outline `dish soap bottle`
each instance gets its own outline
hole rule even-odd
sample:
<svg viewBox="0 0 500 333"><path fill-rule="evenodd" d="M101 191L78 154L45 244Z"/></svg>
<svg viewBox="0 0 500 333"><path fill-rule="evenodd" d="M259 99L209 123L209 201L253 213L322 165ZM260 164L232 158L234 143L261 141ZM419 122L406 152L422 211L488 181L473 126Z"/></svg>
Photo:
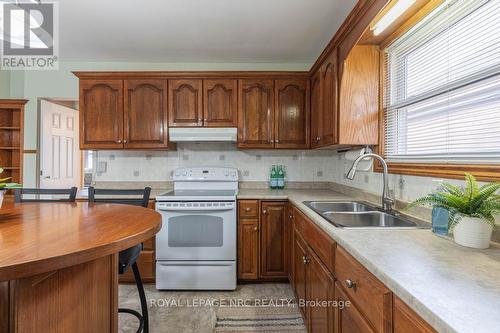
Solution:
<svg viewBox="0 0 500 333"><path fill-rule="evenodd" d="M276 189L278 186L278 178L277 169L275 165L273 165L271 170L270 179L270 188L272 189Z"/></svg>
<svg viewBox="0 0 500 333"><path fill-rule="evenodd" d="M284 187L285 177L285 173L282 165L280 165L278 166L277 179L277 188L280 189L284 189L285 185Z"/></svg>

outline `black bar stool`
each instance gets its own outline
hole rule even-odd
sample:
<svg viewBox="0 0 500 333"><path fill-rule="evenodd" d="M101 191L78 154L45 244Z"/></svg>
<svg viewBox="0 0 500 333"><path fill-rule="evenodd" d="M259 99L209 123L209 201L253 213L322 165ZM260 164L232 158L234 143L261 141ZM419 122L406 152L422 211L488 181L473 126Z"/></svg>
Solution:
<svg viewBox="0 0 500 333"><path fill-rule="evenodd" d="M76 197L77 191L77 187L73 187L69 189L50 189L28 188L21 188L15 189L14 193L15 197L14 199L16 203L29 202L74 202ZM24 195L34 195L34 198L24 198ZM52 196L57 196L53 198L45 197L46 196ZM68 196L66 198L60 196ZM41 196L44 196L42 199Z"/></svg>
<svg viewBox="0 0 500 333"><path fill-rule="evenodd" d="M133 273L140 299L142 314L134 310L125 308L119 308L118 312L131 314L138 318L140 324L137 333L142 332L149 333L149 328L148 309L143 285L139 270L136 262L141 252L143 245L139 244L128 249L124 250L119 253L119 274L125 273L128 268L132 267ZM126 204L140 206L147 208L150 196L151 188L147 187L143 190L97 189L93 187L89 187L88 192L88 202L101 203ZM96 199L96 195L101 197Z"/></svg>

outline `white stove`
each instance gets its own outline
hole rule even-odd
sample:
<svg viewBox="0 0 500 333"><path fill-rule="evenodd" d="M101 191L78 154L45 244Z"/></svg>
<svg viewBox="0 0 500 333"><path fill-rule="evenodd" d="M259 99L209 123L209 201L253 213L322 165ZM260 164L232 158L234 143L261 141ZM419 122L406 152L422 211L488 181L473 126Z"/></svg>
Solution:
<svg viewBox="0 0 500 333"><path fill-rule="evenodd" d="M156 237L156 289L217 290L234 290L236 286L236 197L238 189L238 173L236 169L230 168L197 168L179 168L174 171L174 190L160 195L156 197L156 209L162 216L163 221L162 228Z"/></svg>

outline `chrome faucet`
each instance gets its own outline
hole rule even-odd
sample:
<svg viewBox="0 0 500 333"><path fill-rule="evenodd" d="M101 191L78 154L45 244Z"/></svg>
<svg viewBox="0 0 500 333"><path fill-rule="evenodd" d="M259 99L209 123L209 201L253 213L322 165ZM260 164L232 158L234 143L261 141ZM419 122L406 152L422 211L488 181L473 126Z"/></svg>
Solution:
<svg viewBox="0 0 500 333"><path fill-rule="evenodd" d="M370 158L376 159L380 161L382 165L383 169L383 182L382 203L383 211L390 212L394 203L394 201L390 196L388 180L388 169L386 161L380 156L376 154L372 153L367 153L360 156L354 161L352 166L346 176L347 179L353 180L356 173L359 162L365 159Z"/></svg>

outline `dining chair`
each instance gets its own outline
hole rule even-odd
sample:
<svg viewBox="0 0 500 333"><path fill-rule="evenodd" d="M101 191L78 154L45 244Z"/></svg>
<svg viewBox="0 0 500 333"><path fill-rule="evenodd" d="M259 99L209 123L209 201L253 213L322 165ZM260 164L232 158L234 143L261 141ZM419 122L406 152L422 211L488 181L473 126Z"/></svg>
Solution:
<svg viewBox="0 0 500 333"><path fill-rule="evenodd" d="M19 188L14 190L14 199L16 203L29 202L75 202L77 191L77 187L72 187L68 189L51 189L29 188ZM23 197L26 195L30 196L27 198Z"/></svg>
<svg viewBox="0 0 500 333"><path fill-rule="evenodd" d="M130 266L133 272L140 300L142 314L132 309L124 308L119 308L118 312L131 314L138 318L140 324L137 333L141 332L148 333L149 329L148 309L143 285L137 263L137 260L143 248L143 244L138 244L119 253L119 274L124 274ZM96 189L93 187L88 187L88 200L92 203L102 203L123 204L141 206L147 208L148 206L151 188L147 187L143 189Z"/></svg>

